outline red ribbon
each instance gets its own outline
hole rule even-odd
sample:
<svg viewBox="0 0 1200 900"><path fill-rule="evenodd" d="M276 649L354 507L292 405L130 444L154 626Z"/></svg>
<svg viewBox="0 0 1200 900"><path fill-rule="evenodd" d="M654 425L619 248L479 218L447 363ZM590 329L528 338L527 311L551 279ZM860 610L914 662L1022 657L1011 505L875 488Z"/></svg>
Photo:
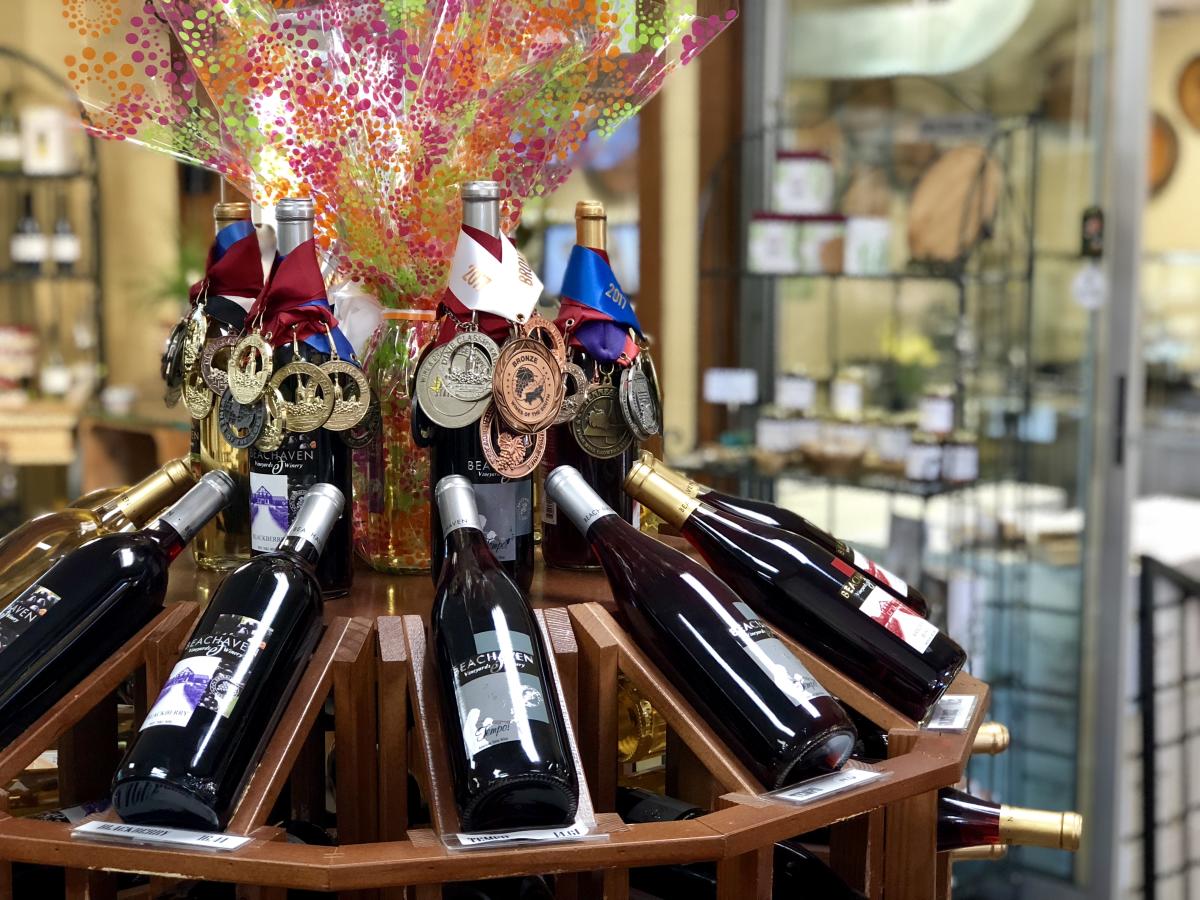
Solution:
<svg viewBox="0 0 1200 900"><path fill-rule="evenodd" d="M214 262L215 244L209 251L204 278L190 287L189 299L194 303L203 292L216 296L241 297L247 298L260 296L264 286L260 248L255 234L250 234L232 244L222 257Z"/></svg>
<svg viewBox="0 0 1200 900"><path fill-rule="evenodd" d="M453 316L443 316L436 341L439 345L450 341L459 330L456 320L466 323L471 321L473 313L455 297L451 289L447 287L442 300L443 311L449 311ZM480 313L477 318L479 330L501 344L508 338L512 323L504 317L486 313ZM461 230L494 256L498 261L502 260L502 243L500 238L471 226L463 225Z"/></svg>
<svg viewBox="0 0 1200 900"><path fill-rule="evenodd" d="M316 257L314 240L309 240L275 263L268 282L249 311L246 321L251 322L262 315L261 331L272 335L271 341L274 346L281 346L292 340L293 330L297 339L302 340L335 328L338 324L328 303L313 303L326 298L326 287Z"/></svg>

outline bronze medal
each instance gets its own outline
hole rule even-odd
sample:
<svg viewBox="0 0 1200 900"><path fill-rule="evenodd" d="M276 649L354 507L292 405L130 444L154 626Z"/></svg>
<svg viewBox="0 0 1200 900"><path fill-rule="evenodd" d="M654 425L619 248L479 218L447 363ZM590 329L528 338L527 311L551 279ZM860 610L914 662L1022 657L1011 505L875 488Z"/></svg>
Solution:
<svg viewBox="0 0 1200 900"><path fill-rule="evenodd" d="M266 453L274 452L280 448L286 435L285 415L282 397L276 389L265 391L262 399L265 413L263 426L260 434L254 445L257 450Z"/></svg>
<svg viewBox="0 0 1200 900"><path fill-rule="evenodd" d="M444 378L447 392L458 400L474 402L489 396L492 389L493 373L500 350L494 341L484 333L477 331L465 331L458 334L446 344L446 372Z"/></svg>
<svg viewBox="0 0 1200 900"><path fill-rule="evenodd" d="M367 446L378 437L382 429L382 421L379 400L372 394L367 412L362 421L352 428L338 433L343 443L353 449L359 449Z"/></svg>
<svg viewBox="0 0 1200 900"><path fill-rule="evenodd" d="M238 342L238 338L232 335L210 339L205 345L200 358L200 366L201 376L217 398L222 396L228 386L228 355Z"/></svg>
<svg viewBox="0 0 1200 900"><path fill-rule="evenodd" d="M266 416L265 403L260 401L250 404L241 404L233 396L228 388L221 397L218 417L220 430L227 443L237 449L246 449L256 442L263 432Z"/></svg>
<svg viewBox="0 0 1200 900"><path fill-rule="evenodd" d="M324 427L332 431L343 431L354 427L367 415L370 404L371 391L366 376L358 366L353 363L335 358L321 365L320 369L330 378L333 386L334 406ZM355 386L348 391L344 390L341 376L345 376L347 380L346 387Z"/></svg>
<svg viewBox="0 0 1200 900"><path fill-rule="evenodd" d="M521 328L521 335L537 341L549 349L559 365L560 370L565 370L567 363L567 348L565 338L554 323L535 312L525 322Z"/></svg>
<svg viewBox="0 0 1200 900"><path fill-rule="evenodd" d="M621 414L618 390L610 384L603 384L592 388L586 401L572 423L572 432L580 448L595 458L606 459L618 456L630 447L634 437Z"/></svg>
<svg viewBox="0 0 1200 900"><path fill-rule="evenodd" d="M257 332L252 332L240 339L231 351L227 371L228 385L238 403L249 404L260 398L265 388L272 378L273 364L273 350L263 335Z"/></svg>
<svg viewBox="0 0 1200 900"><path fill-rule="evenodd" d="M500 416L509 427L518 432L529 434L544 430L554 423L562 404L564 387L561 368L554 354L537 340L522 337L509 342L501 352L497 365L493 388L493 400Z"/></svg>
<svg viewBox="0 0 1200 900"><path fill-rule="evenodd" d="M523 478L531 473L541 461L545 452L548 437L544 431L533 434L516 432L507 428L501 416L496 414L496 405L488 406L480 421L480 434L483 451L488 464L501 476L511 479Z"/></svg>
<svg viewBox="0 0 1200 900"><path fill-rule="evenodd" d="M575 418L588 395L590 384L586 374L581 367L574 363L568 363L564 372L564 399L559 413L555 420L556 425L566 424Z"/></svg>
<svg viewBox="0 0 1200 900"><path fill-rule="evenodd" d="M201 377L198 364L194 364L186 374L182 390L183 399L191 417L198 420L205 418L212 410L215 397Z"/></svg>
<svg viewBox="0 0 1200 900"><path fill-rule="evenodd" d="M321 427L328 419L334 407L334 390L332 380L317 366L304 360L296 360L284 366L273 374L270 380L270 386L279 391L284 398L282 408L287 430L294 433L307 433ZM298 380L290 402L281 387L285 381L294 376Z"/></svg>

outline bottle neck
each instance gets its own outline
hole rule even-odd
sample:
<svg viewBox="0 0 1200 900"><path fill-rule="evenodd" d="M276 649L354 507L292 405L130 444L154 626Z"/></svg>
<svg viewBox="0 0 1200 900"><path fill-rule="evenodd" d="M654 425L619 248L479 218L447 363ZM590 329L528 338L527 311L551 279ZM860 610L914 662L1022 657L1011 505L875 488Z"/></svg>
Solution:
<svg viewBox="0 0 1200 900"><path fill-rule="evenodd" d="M289 533L281 541L278 547L278 551L292 556L310 565L315 566L320 558L321 548L311 541L299 536L295 536Z"/></svg>
<svg viewBox="0 0 1200 900"><path fill-rule="evenodd" d="M160 547L167 559L168 563L172 562L180 555L189 541L173 526L169 522L159 519L152 523L140 533L149 538Z"/></svg>
<svg viewBox="0 0 1200 900"><path fill-rule="evenodd" d="M639 462L634 465L626 479L625 488L630 495L675 528L681 529L700 509L700 501L677 487L651 467Z"/></svg>
<svg viewBox="0 0 1200 900"><path fill-rule="evenodd" d="M576 243L580 246L600 251L607 252L607 218L602 216L580 216L576 218L577 238Z"/></svg>
<svg viewBox="0 0 1200 900"><path fill-rule="evenodd" d="M1055 812L1002 805L999 808L999 834L1001 843L1034 846L1075 851L1079 847L1082 828L1081 816L1072 812Z"/></svg>
<svg viewBox="0 0 1200 900"><path fill-rule="evenodd" d="M23 216L26 218L33 218L33 199L32 194L26 193L23 198Z"/></svg>
<svg viewBox="0 0 1200 900"><path fill-rule="evenodd" d="M477 229L495 237L500 237L500 205L498 199L463 199L463 225Z"/></svg>
<svg viewBox="0 0 1200 900"><path fill-rule="evenodd" d="M277 220L276 226L278 254L285 256L306 242L312 240L314 233L314 224L312 219L293 219L291 220Z"/></svg>
<svg viewBox="0 0 1200 900"><path fill-rule="evenodd" d="M111 517L115 521L122 519L129 524L140 527L185 493L195 483L190 470L182 460L172 460L161 468L102 506L99 512L102 520Z"/></svg>

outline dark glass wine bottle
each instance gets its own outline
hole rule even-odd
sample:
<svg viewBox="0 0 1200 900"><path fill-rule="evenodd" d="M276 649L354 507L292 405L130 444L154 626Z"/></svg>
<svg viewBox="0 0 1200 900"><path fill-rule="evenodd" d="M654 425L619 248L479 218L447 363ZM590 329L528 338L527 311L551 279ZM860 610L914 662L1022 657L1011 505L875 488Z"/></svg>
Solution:
<svg viewBox="0 0 1200 900"><path fill-rule="evenodd" d="M15 271L23 275L31 277L41 273L43 265L49 256L50 248L49 238L42 230L34 211L33 193L27 191L22 198L22 211L10 240L10 257Z"/></svg>
<svg viewBox="0 0 1200 900"><path fill-rule="evenodd" d="M56 199L56 218L50 243L50 255L54 262L57 274L66 275L73 273L81 255L81 247L80 240L73 230L67 210L67 195L61 192Z"/></svg>
<svg viewBox="0 0 1200 900"><path fill-rule="evenodd" d="M474 485L478 508L486 523L489 544L493 553L516 584L524 591L528 591L532 583L535 561L532 476L514 479L504 478L488 463L483 451L478 422L464 428L438 428L430 451L430 491L448 475L464 476ZM500 185L492 180L465 183L461 189L464 225L498 238L500 234ZM443 530L436 502L431 502L430 531L431 575L437 583L443 564Z"/></svg>
<svg viewBox="0 0 1200 900"><path fill-rule="evenodd" d="M1083 824L1082 817L1076 812L1054 812L1016 807L993 803L952 788L944 788L938 794L938 850L945 851L990 844L1012 844L1075 851L1080 846Z"/></svg>
<svg viewBox="0 0 1200 900"><path fill-rule="evenodd" d="M124 644L162 609L170 565L197 531L229 501L233 491L232 480L223 473L211 473L142 531L117 533L96 538L63 557L0 611L0 748L9 743Z"/></svg>
<svg viewBox="0 0 1200 900"><path fill-rule="evenodd" d="M765 501L744 498L718 492L671 469L648 452L642 452L639 458L646 465L689 496L716 509L746 519L779 528L805 538L847 563L856 571L867 577L923 617L929 617L929 603L920 591L860 552L795 512Z"/></svg>
<svg viewBox="0 0 1200 900"><path fill-rule="evenodd" d="M633 444L618 456L602 459L592 456L580 447L569 422L551 428L548 433L546 450L541 467L543 480L558 465L568 465L577 469L605 503L626 521L635 524L635 504L623 489L624 478L636 457L637 447ZM547 566L579 570L599 569L600 565L583 534L572 523L559 519L554 501L544 497L542 505L542 555ZM603 204L597 201L580 201L576 206L577 245L597 252L607 258L607 218ZM593 377L598 363L583 347L574 345L569 348L570 360L579 365L589 379ZM566 332L570 330L560 316L559 327ZM613 377L618 380L621 372L617 368Z"/></svg>
<svg viewBox="0 0 1200 900"><path fill-rule="evenodd" d="M440 682L446 735L461 826L466 832L567 825L575 820L579 788L567 734L539 629L527 600L492 553L479 526L480 516L471 483L463 476L447 476L438 483L434 496L445 532L445 557L431 615L432 639Z"/></svg>
<svg viewBox="0 0 1200 900"><path fill-rule="evenodd" d="M113 807L126 822L211 830L223 829L244 784L281 715L322 628L322 595L315 571L319 557L343 509L344 495L333 485L317 484L310 488L277 551L255 557L225 577L218 586L113 779Z"/></svg>
<svg viewBox="0 0 1200 900"><path fill-rule="evenodd" d="M272 452L263 452L252 446L249 451L251 551L256 554L275 550L308 489L319 483L333 484L345 496L351 496L352 462L350 447L336 434L320 426L312 431L301 433L287 432L280 448ZM350 515L344 513L334 526L317 566L317 576L326 599L349 593L353 578L353 547ZM283 257L305 246L300 252L311 252L314 223L314 203L307 199L283 199L276 207L278 252ZM299 342L299 358L318 366L330 360L330 355L318 351L307 343ZM290 341L274 350L274 367L277 371L297 357ZM282 386L285 400L294 400L295 381L289 378Z"/></svg>
<svg viewBox="0 0 1200 900"><path fill-rule="evenodd" d="M773 855L772 896L781 900L809 897L825 900L865 900L865 896L847 885L832 869L794 839L775 843ZM714 863L705 862L686 865L635 868L630 871L630 884L640 891L667 900L686 897L690 900L706 900L717 896L716 867ZM625 822L630 824L691 819L704 814L704 810L677 799L634 788L617 787L617 811Z"/></svg>
<svg viewBox="0 0 1200 900"><path fill-rule="evenodd" d="M799 535L716 510L687 495L639 460L632 469L625 488L643 504L679 530L731 587L786 633L910 718L923 721L967 660L965 653L956 643L837 556Z"/></svg>
<svg viewBox="0 0 1200 900"><path fill-rule="evenodd" d="M889 759L888 732L873 723L868 719L852 710L847 710L858 732L859 739L853 758L871 762ZM1003 753L1010 745L1011 739L1009 729L999 722L984 722L978 727L972 747L972 755L997 755Z"/></svg>
<svg viewBox="0 0 1200 900"><path fill-rule="evenodd" d="M648 655L756 777L771 790L841 767L850 754L856 734L843 709L817 682L759 618L724 582L697 562L634 528L608 507L573 468L563 466L546 479L546 493L586 536L602 565L632 635Z"/></svg>

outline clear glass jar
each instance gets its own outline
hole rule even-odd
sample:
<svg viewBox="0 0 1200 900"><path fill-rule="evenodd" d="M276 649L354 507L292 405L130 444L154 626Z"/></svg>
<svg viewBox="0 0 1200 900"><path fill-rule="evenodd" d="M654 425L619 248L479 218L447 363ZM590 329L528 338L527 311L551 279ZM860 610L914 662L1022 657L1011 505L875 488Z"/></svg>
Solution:
<svg viewBox="0 0 1200 900"><path fill-rule="evenodd" d="M430 563L428 531L430 462L428 451L413 443L410 417L409 374L416 365L422 346L434 337L436 326L433 310L400 309L383 311L383 319L371 338L362 364L380 405L381 433L369 446L354 451L354 481L353 502L355 545L358 555L376 570L397 574L427 573Z"/></svg>

